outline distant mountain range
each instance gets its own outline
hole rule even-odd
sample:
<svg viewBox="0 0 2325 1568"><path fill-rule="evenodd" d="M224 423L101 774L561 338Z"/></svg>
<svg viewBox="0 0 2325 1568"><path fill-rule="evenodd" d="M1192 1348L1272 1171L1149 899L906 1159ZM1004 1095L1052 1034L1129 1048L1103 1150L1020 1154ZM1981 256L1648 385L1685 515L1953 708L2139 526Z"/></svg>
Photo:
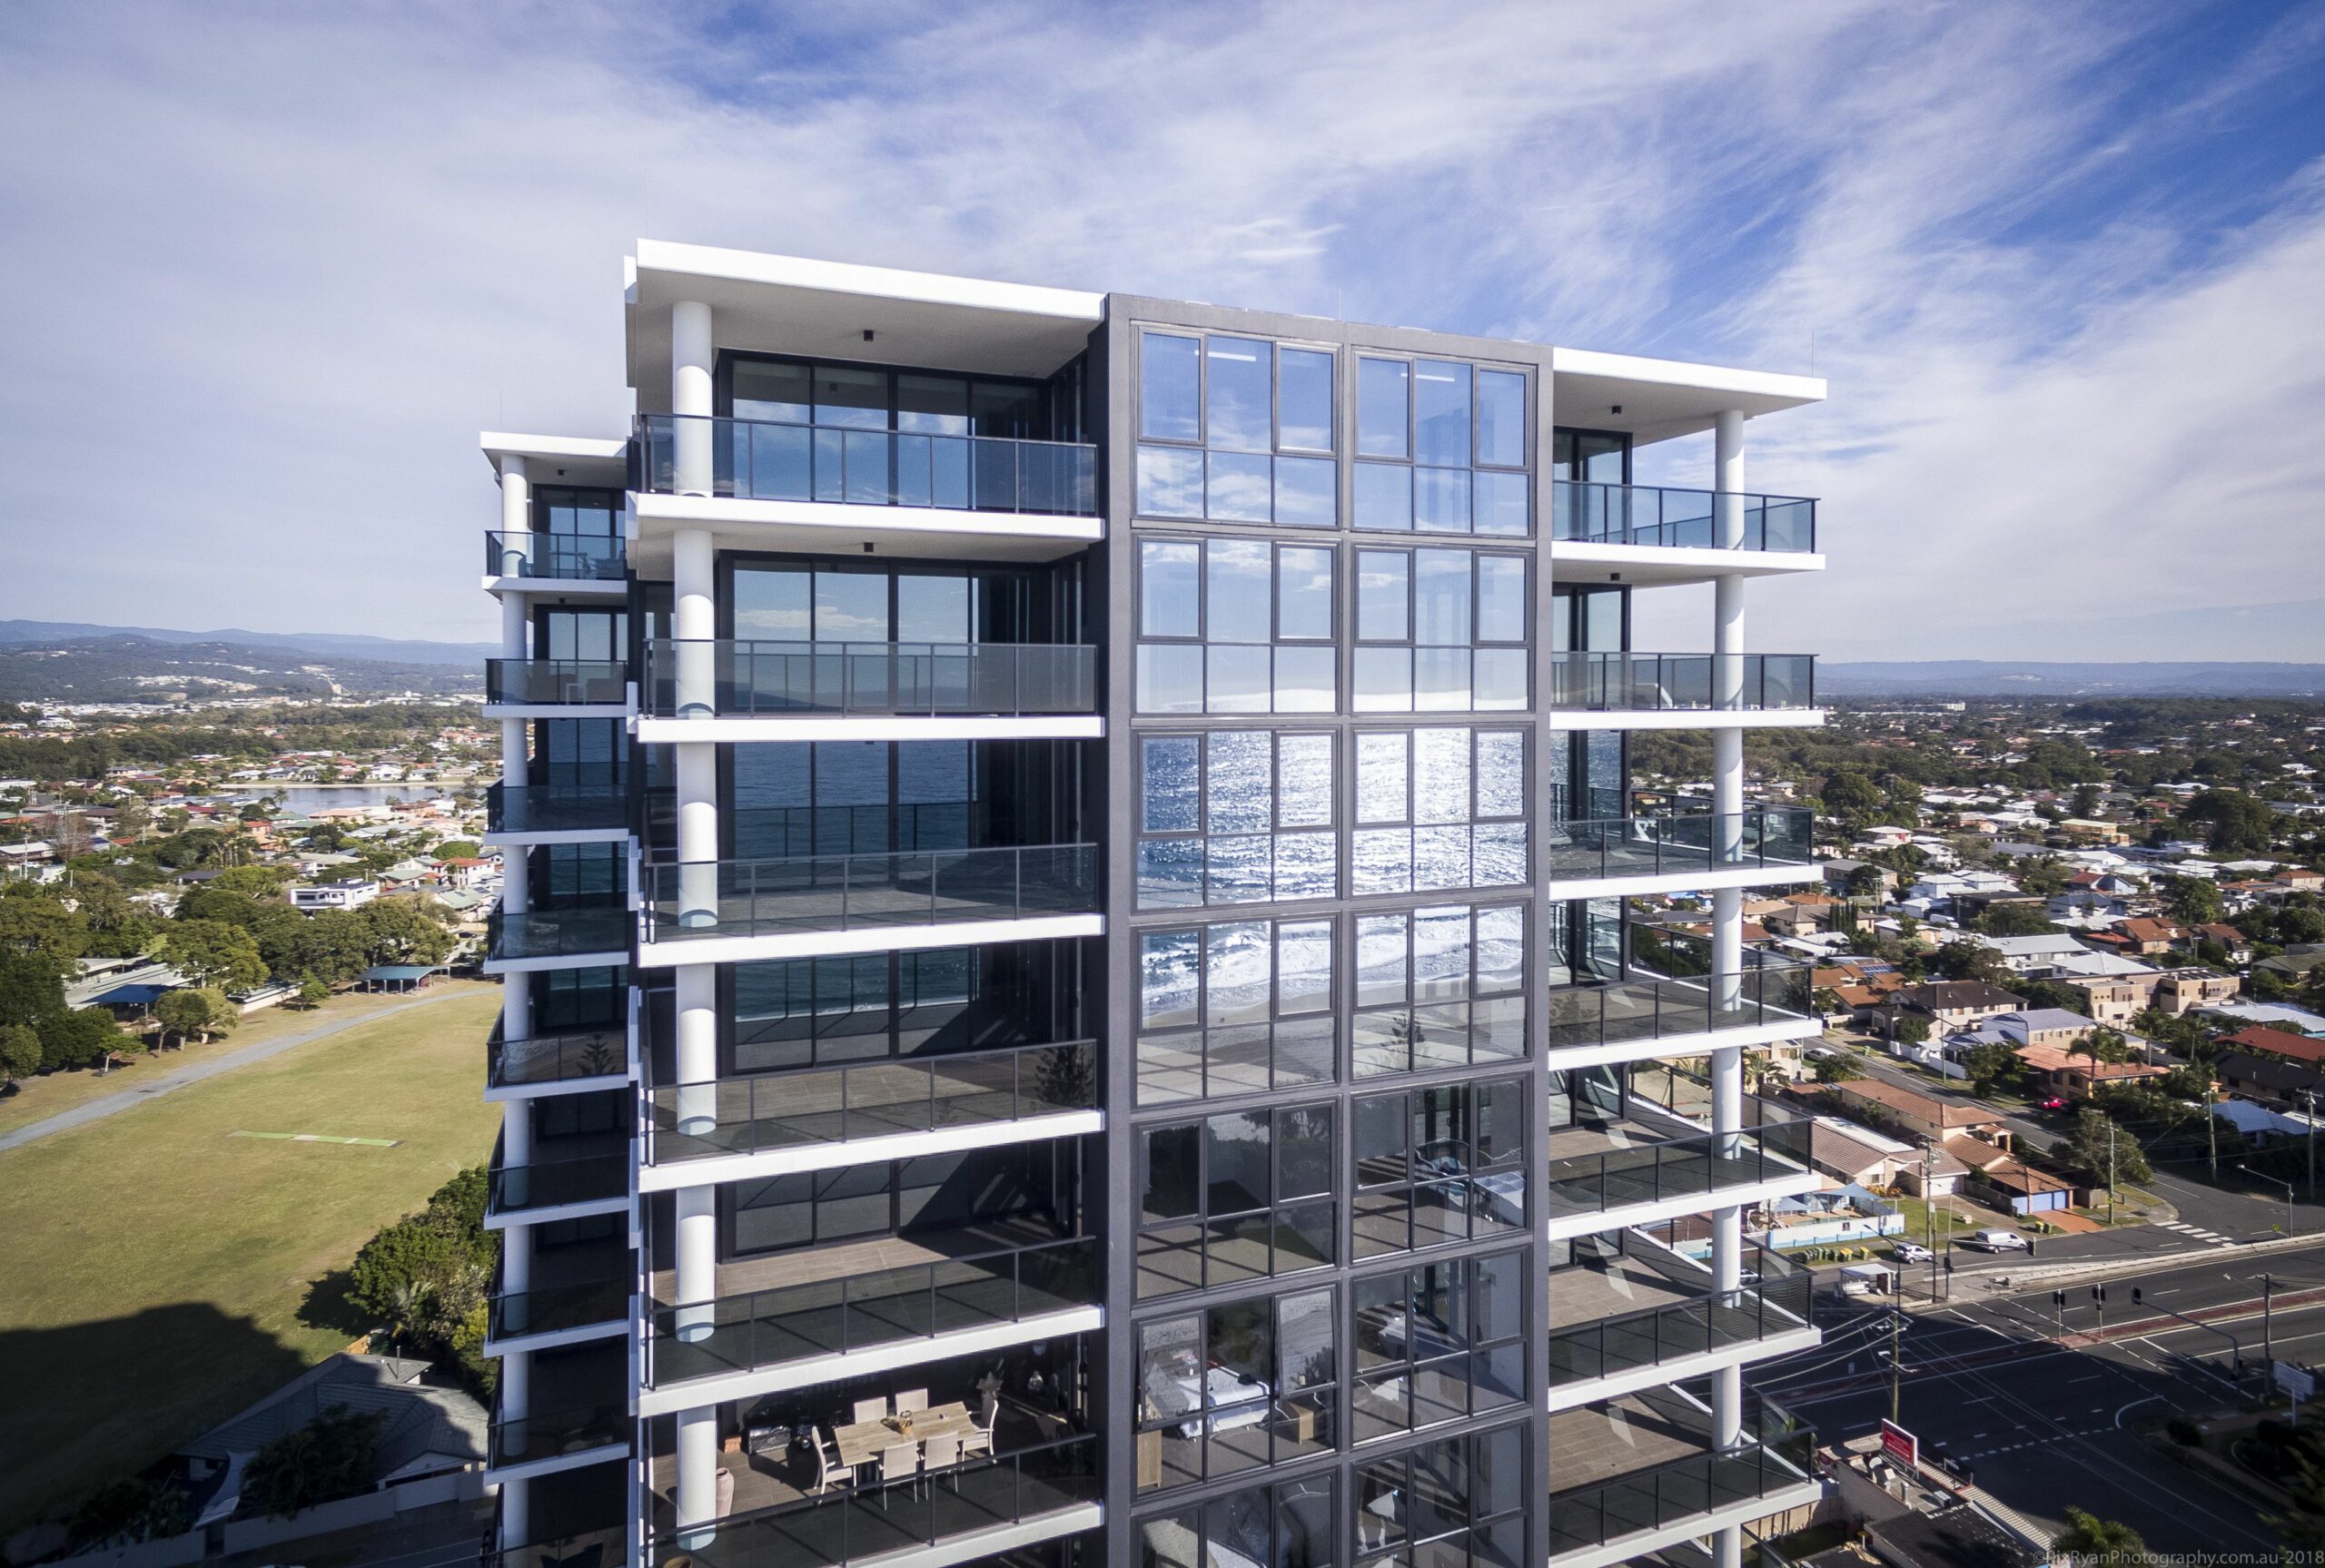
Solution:
<svg viewBox="0 0 2325 1568"><path fill-rule="evenodd" d="M1818 694L1830 696L2013 697L2174 696L2179 697L2325 697L2325 664L2242 662L2056 662L1947 660L1820 663L1816 674Z"/></svg>
<svg viewBox="0 0 2325 1568"><path fill-rule="evenodd" d="M430 697L477 694L482 686L479 663L418 662L391 657L359 658L295 647L257 646L215 639L169 640L101 628L95 636L0 640L0 702L54 705L79 703L170 703L226 698L374 698L409 694ZM351 637L341 640L399 648L415 645Z"/></svg>
<svg viewBox="0 0 2325 1568"><path fill-rule="evenodd" d="M225 644L246 649L264 649L317 656L404 664L459 666L480 678L480 660L500 654L499 646L385 638L368 636L327 633L274 634L232 628L198 632L140 626L118 626L80 623L54 623L17 619L0 621L0 646L12 644L60 644L126 636L162 644Z"/></svg>

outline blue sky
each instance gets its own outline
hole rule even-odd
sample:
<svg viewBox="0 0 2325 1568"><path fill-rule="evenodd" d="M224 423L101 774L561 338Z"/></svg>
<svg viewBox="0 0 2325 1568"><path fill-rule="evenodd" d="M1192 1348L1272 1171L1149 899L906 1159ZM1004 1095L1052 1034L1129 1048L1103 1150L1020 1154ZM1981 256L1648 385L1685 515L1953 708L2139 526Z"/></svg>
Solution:
<svg viewBox="0 0 2325 1568"><path fill-rule="evenodd" d="M494 506L478 429L611 434L624 429L618 257L638 235L1347 316L1825 375L1828 404L1753 425L1751 482L1822 498L1832 569L1818 582L1755 590L1752 640L1843 657L2325 658L2325 8L2310 5L1779 3L1027 6L84 5L37 1L0 11L0 456L8 472L0 616L469 638L491 633L472 564ZM1647 633L1683 647L1707 635L1687 595L1661 595ZM1705 473L1701 443L1673 443L1642 470L1682 483Z"/></svg>

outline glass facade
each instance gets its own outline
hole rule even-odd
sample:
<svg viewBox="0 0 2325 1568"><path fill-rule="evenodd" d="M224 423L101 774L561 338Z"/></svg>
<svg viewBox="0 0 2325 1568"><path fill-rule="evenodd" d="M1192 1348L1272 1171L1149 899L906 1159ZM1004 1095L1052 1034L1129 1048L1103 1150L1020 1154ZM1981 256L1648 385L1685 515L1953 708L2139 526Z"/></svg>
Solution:
<svg viewBox="0 0 2325 1568"><path fill-rule="evenodd" d="M1136 707L1141 714L1331 714L1339 708L1335 626L1335 549L1232 537L1192 540L1146 538L1141 541L1139 567L1140 640L1136 656Z"/></svg>

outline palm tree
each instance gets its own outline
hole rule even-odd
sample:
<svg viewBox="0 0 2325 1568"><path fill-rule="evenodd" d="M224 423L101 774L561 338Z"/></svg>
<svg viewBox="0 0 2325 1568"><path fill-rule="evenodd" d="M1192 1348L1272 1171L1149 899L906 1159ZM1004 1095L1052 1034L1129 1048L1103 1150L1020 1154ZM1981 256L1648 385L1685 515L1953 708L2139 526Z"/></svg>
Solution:
<svg viewBox="0 0 2325 1568"><path fill-rule="evenodd" d="M2052 1542L2053 1552L2073 1554L2080 1564L2100 1564L2111 1568L2128 1568L2146 1563L2149 1553L2142 1536L2127 1525L2116 1521L2104 1521L2081 1509L2071 1506L2066 1510L2067 1530Z"/></svg>
<svg viewBox="0 0 2325 1568"><path fill-rule="evenodd" d="M401 1338L423 1318L430 1291L426 1283L408 1279L397 1282L390 1295L389 1311L391 1342L397 1354L401 1354Z"/></svg>

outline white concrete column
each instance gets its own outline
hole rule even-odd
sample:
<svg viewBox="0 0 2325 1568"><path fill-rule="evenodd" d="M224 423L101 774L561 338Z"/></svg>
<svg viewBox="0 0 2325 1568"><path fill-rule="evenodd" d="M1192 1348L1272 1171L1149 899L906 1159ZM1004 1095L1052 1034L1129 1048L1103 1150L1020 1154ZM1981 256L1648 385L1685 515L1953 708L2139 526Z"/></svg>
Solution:
<svg viewBox="0 0 2325 1568"><path fill-rule="evenodd" d="M675 1250L678 1338L688 1343L709 1336L716 1319L714 1305L717 1294L717 1260L716 1188L708 1184L678 1188L674 1195L677 1232Z"/></svg>
<svg viewBox="0 0 2325 1568"><path fill-rule="evenodd" d="M682 1547L695 1551L709 1544L715 1534L717 1450L717 1406L703 1406L678 1412L676 1417L678 1475L674 1499Z"/></svg>
<svg viewBox="0 0 2325 1568"><path fill-rule="evenodd" d="M529 558L531 525L529 470L525 458L507 455L500 459L501 511L502 557L497 574L507 577L522 575L524 563Z"/></svg>
<svg viewBox="0 0 2325 1568"><path fill-rule="evenodd" d="M683 964L675 968L677 1121L680 1133L697 1137L707 1135L716 1125L717 1062L717 1027L716 967L708 964Z"/></svg>
<svg viewBox="0 0 2325 1568"><path fill-rule="evenodd" d="M675 748L679 871L678 921L685 927L705 927L717 923L719 838L717 752L710 743L679 743ZM708 531L690 529L674 535L674 631L678 640L678 709L680 716L707 718L715 715L715 555Z"/></svg>
<svg viewBox="0 0 2325 1568"><path fill-rule="evenodd" d="M713 640L717 635L715 552L713 537L708 529L690 528L675 531L672 537L675 657L675 716L705 720L716 716L716 651Z"/></svg>
<svg viewBox="0 0 2325 1568"><path fill-rule="evenodd" d="M1736 409L1720 412L1715 425L1714 538L1722 548L1740 547L1745 535L1743 414ZM1716 839L1723 863L1741 860L1744 787L1743 737L1739 728L1714 729L1713 790ZM1743 686L1743 578L1728 574L1715 581L1714 690L1717 705L1727 709L1740 707ZM1742 890L1725 889L1714 892L1712 966L1716 998L1724 1008L1736 1004L1742 989ZM1715 1052L1711 1060L1713 1126L1722 1155L1740 1152L1743 1090L1741 1049L1728 1048ZM1730 1205L1711 1212L1714 1287L1721 1293L1740 1287L1743 1248L1741 1208ZM1729 1367L1713 1375L1714 1443L1724 1450L1739 1442L1742 1426L1741 1368ZM1712 1553L1715 1568L1740 1568L1743 1544L1740 1526L1715 1533Z"/></svg>
<svg viewBox="0 0 2325 1568"><path fill-rule="evenodd" d="M521 1424L529 1414L529 1353L519 1352L502 1356L499 1362L498 1410L509 1442L522 1444ZM500 1484L500 1544L504 1551L535 1544L530 1535L529 1481L522 1479Z"/></svg>
<svg viewBox="0 0 2325 1568"><path fill-rule="evenodd" d="M672 307L672 390L674 476L677 493L686 496L709 496L713 489L714 337L712 311L707 303L682 301Z"/></svg>

